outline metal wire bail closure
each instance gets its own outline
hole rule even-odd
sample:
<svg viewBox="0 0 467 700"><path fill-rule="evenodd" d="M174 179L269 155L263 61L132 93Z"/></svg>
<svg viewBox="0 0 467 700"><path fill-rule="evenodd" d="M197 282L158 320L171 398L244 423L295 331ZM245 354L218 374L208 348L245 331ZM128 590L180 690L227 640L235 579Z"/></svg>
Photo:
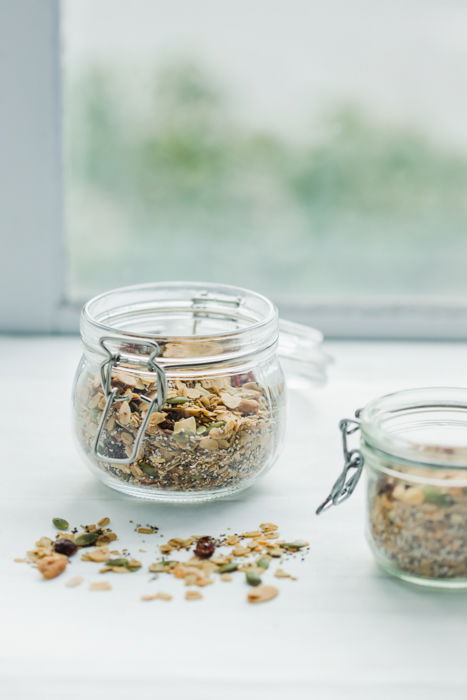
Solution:
<svg viewBox="0 0 467 700"><path fill-rule="evenodd" d="M361 475L364 464L364 459L362 454L359 449L349 449L348 442L348 437L357 432L360 428L360 423L358 419L359 411L356 414L357 419L345 419L340 421L339 428L342 434L343 451L345 460L343 469L333 486L330 493L323 503L317 508L316 513L318 515L333 505L338 505L349 497L355 489Z"/></svg>
<svg viewBox="0 0 467 700"><path fill-rule="evenodd" d="M113 464L130 464L136 460L150 417L155 410L160 410L166 399L167 393L167 382L165 373L163 368L155 362L155 358L160 355L160 347L156 342L145 340L132 339L130 344L152 349L152 353L141 362L135 363L144 366L147 371L154 372L156 376L157 392L153 398L140 394L138 399L148 404L148 409L135 438L131 455L124 458L111 457L102 453L99 448L101 437L111 409L114 404L129 399L128 394L118 395L118 388L111 388L112 372L122 357L119 353L114 353L106 346L106 342L121 343L121 339L108 336L99 339L101 346L108 356L101 364L100 368L101 382L106 400L106 404L101 417L94 442L93 451L98 460Z"/></svg>

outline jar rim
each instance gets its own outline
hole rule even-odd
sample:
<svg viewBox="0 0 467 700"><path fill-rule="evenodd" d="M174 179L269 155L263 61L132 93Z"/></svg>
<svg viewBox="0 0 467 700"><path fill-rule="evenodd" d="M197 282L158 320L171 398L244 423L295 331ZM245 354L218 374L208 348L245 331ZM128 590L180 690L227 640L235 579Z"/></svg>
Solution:
<svg viewBox="0 0 467 700"><path fill-rule="evenodd" d="M99 339L107 335L118 336L122 341L136 338L155 342L171 340L176 343L189 344L192 348L191 359L196 356L198 347L201 355L206 355L200 346L207 341L217 341L222 347L214 353L216 362L224 355L240 356L267 348L277 342L278 332L278 312L274 304L265 296L251 290L231 285L199 282L176 281L146 283L117 288L106 291L90 299L83 307L81 315L81 332L84 342L93 350L99 351ZM199 333L180 332L174 319L178 319L182 329L186 329L186 320L198 318L212 320L213 327ZM220 328L221 322L235 327L224 329Z"/></svg>
<svg viewBox="0 0 467 700"><path fill-rule="evenodd" d="M388 455L399 458L414 465L432 466L438 469L467 469L467 388L459 387L425 387L400 391L378 397L368 403L359 413L360 425L363 437L367 444Z"/></svg>

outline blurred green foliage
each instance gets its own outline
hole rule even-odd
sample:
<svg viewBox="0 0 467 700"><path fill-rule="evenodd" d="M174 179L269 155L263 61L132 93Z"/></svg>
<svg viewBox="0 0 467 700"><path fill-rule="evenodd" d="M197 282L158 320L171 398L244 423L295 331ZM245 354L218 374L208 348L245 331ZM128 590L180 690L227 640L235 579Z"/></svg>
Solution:
<svg viewBox="0 0 467 700"><path fill-rule="evenodd" d="M261 289L276 296L305 300L314 295L420 293L454 294L465 289L464 272L467 261L467 158L435 145L415 129L375 122L354 106L344 105L322 116L321 123L310 126L308 138L288 140L279 134L255 131L235 121L229 99L193 62L170 64L145 83L144 101L136 88L141 76L123 79L113 68L94 66L67 84L66 105L67 220L69 231L71 290L75 298L114 285L161 279L215 279Z"/></svg>

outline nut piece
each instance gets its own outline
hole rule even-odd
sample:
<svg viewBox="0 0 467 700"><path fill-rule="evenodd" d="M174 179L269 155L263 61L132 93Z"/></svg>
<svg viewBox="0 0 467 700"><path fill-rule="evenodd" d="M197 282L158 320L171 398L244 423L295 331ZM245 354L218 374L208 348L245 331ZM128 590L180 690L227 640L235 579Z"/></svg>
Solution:
<svg viewBox="0 0 467 700"><path fill-rule="evenodd" d="M81 576L75 576L67 581L65 585L68 587L72 588L77 586L81 584L84 580L85 579Z"/></svg>
<svg viewBox="0 0 467 700"><path fill-rule="evenodd" d="M423 502L425 498L424 493L422 488L418 486L410 486L406 489L404 484L400 483L394 488L393 494L394 498L403 502L409 505L418 505Z"/></svg>
<svg viewBox="0 0 467 700"><path fill-rule="evenodd" d="M49 555L39 560L37 564L37 568L45 579L51 579L56 577L64 571L67 565L67 560L65 556L59 555Z"/></svg>
<svg viewBox="0 0 467 700"><path fill-rule="evenodd" d="M93 591L104 591L111 590L112 588L111 584L109 582L105 581L100 581L98 582L94 582L90 584L89 589Z"/></svg>
<svg viewBox="0 0 467 700"><path fill-rule="evenodd" d="M188 600L198 600L203 598L201 597L203 597L201 593L195 590L188 590L185 594L185 599Z"/></svg>
<svg viewBox="0 0 467 700"><path fill-rule="evenodd" d="M276 597L279 593L278 589L272 586L267 585L263 585L256 588L248 593L247 600L250 603L260 603L269 601Z"/></svg>
<svg viewBox="0 0 467 700"><path fill-rule="evenodd" d="M154 594L142 595L141 598L142 601L147 601L158 600L171 601L173 597L172 595L166 593L160 592L161 593Z"/></svg>

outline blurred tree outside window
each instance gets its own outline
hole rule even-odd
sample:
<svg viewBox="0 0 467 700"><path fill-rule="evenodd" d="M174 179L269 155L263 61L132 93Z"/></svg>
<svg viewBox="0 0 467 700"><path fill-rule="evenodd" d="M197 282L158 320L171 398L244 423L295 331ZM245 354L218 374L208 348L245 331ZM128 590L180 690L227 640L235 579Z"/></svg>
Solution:
<svg viewBox="0 0 467 700"><path fill-rule="evenodd" d="M304 0L197 1L181 0L63 0L66 201L70 298L77 300L112 286L169 279L215 280L247 286L289 302L322 299L433 296L453 299L465 293L467 260L467 119L467 43L459 26L467 26L467 3L434 1Z"/></svg>

